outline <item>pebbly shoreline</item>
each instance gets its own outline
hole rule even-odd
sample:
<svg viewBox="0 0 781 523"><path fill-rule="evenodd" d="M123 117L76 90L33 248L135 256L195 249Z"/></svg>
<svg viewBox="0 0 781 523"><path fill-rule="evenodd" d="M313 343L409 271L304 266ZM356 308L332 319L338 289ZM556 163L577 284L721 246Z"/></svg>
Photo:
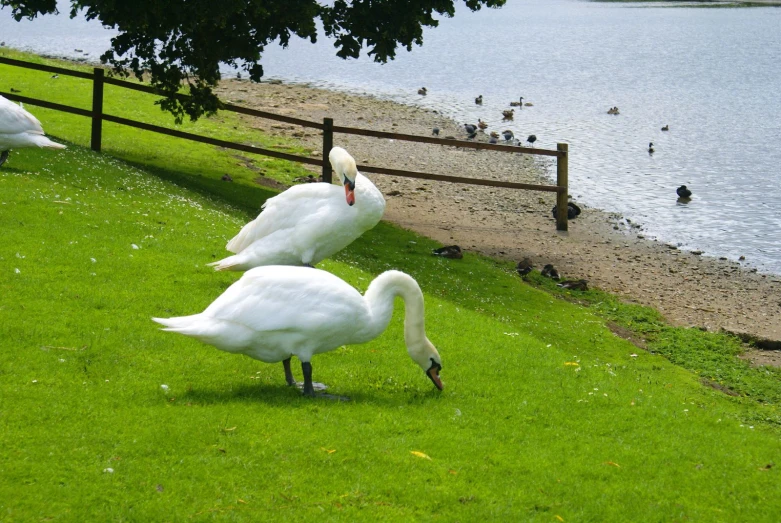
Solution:
<svg viewBox="0 0 781 523"><path fill-rule="evenodd" d="M389 202L384 219L442 242L495 257L516 261L528 256L538 269L551 262L565 278L586 278L590 285L618 295L627 300L656 308L673 324L715 330L726 330L758 341L767 348L781 348L781 276L763 274L731 261L702 256L643 238L641 229L614 214L587 208L570 224L568 232L557 232L551 212L556 197L549 193L483 187L369 174ZM435 112L378 99L296 85L225 80L217 90L221 99L261 110L318 121L330 116L339 125L429 136L433 127L440 127L440 136L463 137L463 126ZM360 164L461 176L531 183L550 183L545 174L551 160L517 154L464 150L458 148L337 134L334 143L346 148ZM319 131L247 117L247 125L269 133L293 137L318 155L322 145ZM781 364L781 351L753 351L748 357L758 363Z"/></svg>

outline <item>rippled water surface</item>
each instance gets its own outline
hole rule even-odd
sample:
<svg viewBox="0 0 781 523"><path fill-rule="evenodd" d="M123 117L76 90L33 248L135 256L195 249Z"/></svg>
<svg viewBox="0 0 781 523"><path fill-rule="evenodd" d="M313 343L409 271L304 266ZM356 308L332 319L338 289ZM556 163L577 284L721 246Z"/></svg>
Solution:
<svg viewBox="0 0 781 523"><path fill-rule="evenodd" d="M748 262L764 271L781 273L781 216L776 208L781 200L781 29L781 8L717 9L589 2L577 0L510 0L504 9L469 13L464 9L425 34L423 47L401 52L395 61L382 66L364 58L346 61L336 58L330 41L323 39L315 45L297 39L288 49L268 48L264 60L266 75L320 86L373 95L440 110L460 121L486 120L495 129L511 128L519 135L537 134L537 147L554 148L557 141L570 143L570 192L582 203L620 213L644 226L647 236L732 259L745 255ZM61 16L16 24L7 10L0 12L0 40L11 46L73 56L95 57L103 51L111 35L99 26ZM501 123L501 111L520 96L535 105L517 110L513 123ZM675 189L685 183L695 194L688 204L677 203ZM430 90L426 98L415 94L422 85ZM619 106L620 116L606 115L611 106ZM483 106L473 104L478 93L484 96ZM649 141L654 143L655 154L647 154Z"/></svg>

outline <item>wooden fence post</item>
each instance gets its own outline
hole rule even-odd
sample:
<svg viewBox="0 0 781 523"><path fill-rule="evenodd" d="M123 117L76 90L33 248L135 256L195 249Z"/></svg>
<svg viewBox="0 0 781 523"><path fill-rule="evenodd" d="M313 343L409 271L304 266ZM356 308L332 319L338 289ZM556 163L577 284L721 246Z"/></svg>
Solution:
<svg viewBox="0 0 781 523"><path fill-rule="evenodd" d="M104 81L104 70L101 68L94 68L92 108L91 150L99 152L101 150L102 128L103 103Z"/></svg>
<svg viewBox="0 0 781 523"><path fill-rule="evenodd" d="M328 157L333 146L333 118L324 118L323 123L323 144L322 157L323 161L322 170L322 174L323 182L331 184L332 180L332 169Z"/></svg>
<svg viewBox="0 0 781 523"><path fill-rule="evenodd" d="M557 205L556 228L560 231L568 231L568 144L564 143L557 143L557 151L564 154L557 157L557 186L562 187L566 189L557 193Z"/></svg>

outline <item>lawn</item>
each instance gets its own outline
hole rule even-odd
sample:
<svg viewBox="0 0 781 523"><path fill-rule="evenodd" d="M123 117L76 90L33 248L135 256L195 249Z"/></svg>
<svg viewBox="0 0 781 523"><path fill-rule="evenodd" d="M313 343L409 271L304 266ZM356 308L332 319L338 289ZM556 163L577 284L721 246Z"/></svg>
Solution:
<svg viewBox="0 0 781 523"><path fill-rule="evenodd" d="M734 339L663 326L651 310L627 306L598 291L560 293L536 275L524 284L508 264L470 254L460 261L430 256L434 242L383 222L322 267L362 290L384 269L401 269L416 278L425 292L427 332L442 356L445 391L438 392L404 351L402 303L386 333L368 345L344 347L313 359L314 377L351 401L311 400L285 385L282 367L220 352L186 337L160 331L150 317L198 313L241 275L215 272L204 265L225 255L224 244L272 193L252 183L255 174L225 151L117 126L107 129L103 155L87 150L86 120L30 107L54 139L68 142L66 151L19 150L0 169L0 297L0 521L260 521L288 519L310 521L675 521L776 521L781 511L779 377L768 369L751 369L736 361ZM216 136L249 141L238 120L223 115L183 126ZM32 97L40 74L0 66L0 90L8 90L11 72L14 86ZM605 325L609 319L646 336L653 355L614 335ZM145 99L111 100L118 112L133 109L146 119L167 119ZM277 161L263 164L266 175L285 179L300 169ZM736 398L702 383L704 377L740 393ZM76 87L58 101L71 104L80 92ZM236 180L232 185L218 180L226 172Z"/></svg>

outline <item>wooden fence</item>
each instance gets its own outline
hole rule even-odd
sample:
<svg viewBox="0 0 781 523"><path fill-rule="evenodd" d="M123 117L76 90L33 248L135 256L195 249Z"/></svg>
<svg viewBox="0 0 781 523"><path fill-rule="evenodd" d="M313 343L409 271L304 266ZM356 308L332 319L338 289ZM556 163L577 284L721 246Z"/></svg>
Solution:
<svg viewBox="0 0 781 523"><path fill-rule="evenodd" d="M108 84L147 93L160 95L154 88L105 76L104 68L94 68L92 73L0 57L0 64L13 66L76 77L92 81L92 109L88 110L38 99L0 91L1 95L11 100L91 118L91 148L98 152L101 148L103 121L110 122L229 149L268 156L322 167L322 179L329 184L332 179L331 167L327 159L333 144L333 133L340 133L439 145L557 157L557 185L539 185L451 176L362 165L357 166L360 171L404 177L476 185L557 193L557 230L568 230L567 204L568 186L568 144L559 143L556 150L543 149L484 143L443 138L411 135L340 126L336 126L331 118L324 118L322 123L260 111L224 102L222 109L238 113L321 130L323 135L321 159L305 157L217 139L106 114L103 110L104 86Z"/></svg>

